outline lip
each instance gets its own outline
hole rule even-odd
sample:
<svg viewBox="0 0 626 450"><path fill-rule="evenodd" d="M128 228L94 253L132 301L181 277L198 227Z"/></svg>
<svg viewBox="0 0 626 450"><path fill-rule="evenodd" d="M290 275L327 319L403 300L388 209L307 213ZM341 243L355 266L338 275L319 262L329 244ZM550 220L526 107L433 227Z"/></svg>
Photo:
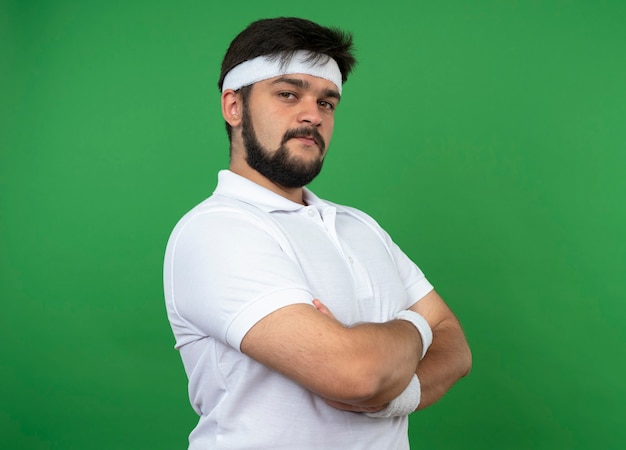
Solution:
<svg viewBox="0 0 626 450"><path fill-rule="evenodd" d="M306 145L311 146L315 145L319 147L319 144L315 138L311 136L297 136L294 138Z"/></svg>

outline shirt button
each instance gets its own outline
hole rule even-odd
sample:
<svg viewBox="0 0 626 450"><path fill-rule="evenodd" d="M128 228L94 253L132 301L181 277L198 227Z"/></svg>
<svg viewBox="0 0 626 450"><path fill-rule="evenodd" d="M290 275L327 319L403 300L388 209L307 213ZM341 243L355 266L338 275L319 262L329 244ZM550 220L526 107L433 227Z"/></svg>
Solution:
<svg viewBox="0 0 626 450"><path fill-rule="evenodd" d="M310 217L316 216L315 215L315 211L312 209L308 209L308 212L307 212Z"/></svg>
<svg viewBox="0 0 626 450"><path fill-rule="evenodd" d="M348 259L351 264L354 264L354 260L353 257L349 256Z"/></svg>

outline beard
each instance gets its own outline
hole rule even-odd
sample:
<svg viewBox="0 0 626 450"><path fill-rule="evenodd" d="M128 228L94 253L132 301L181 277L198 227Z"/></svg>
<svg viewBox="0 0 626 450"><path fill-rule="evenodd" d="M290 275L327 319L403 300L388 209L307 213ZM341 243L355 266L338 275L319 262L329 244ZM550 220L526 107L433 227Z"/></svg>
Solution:
<svg viewBox="0 0 626 450"><path fill-rule="evenodd" d="M245 108L242 117L242 135L244 147L246 151L246 159L249 166L276 184L288 188L300 188L310 183L322 170L325 141L316 128L304 127L289 130L284 134L279 148L272 153L262 146L258 140L247 108ZM290 139L302 136L313 137L319 148L319 157L311 161L305 161L291 155L285 143Z"/></svg>

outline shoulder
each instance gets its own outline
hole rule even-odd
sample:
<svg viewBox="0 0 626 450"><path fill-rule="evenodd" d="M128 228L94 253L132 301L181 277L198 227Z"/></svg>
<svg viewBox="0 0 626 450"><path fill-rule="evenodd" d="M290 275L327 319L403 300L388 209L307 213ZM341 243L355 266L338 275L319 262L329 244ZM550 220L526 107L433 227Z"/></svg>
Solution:
<svg viewBox="0 0 626 450"><path fill-rule="evenodd" d="M252 205L225 197L213 195L190 210L177 222L170 235L167 244L167 254L182 247L196 248L203 247L219 248L225 246L232 248L239 247L252 241L265 240L276 241L276 232L267 213Z"/></svg>
<svg viewBox="0 0 626 450"><path fill-rule="evenodd" d="M253 205L231 198L219 195L213 195L197 205L186 213L176 224L172 233L174 235L182 232L186 229L199 226L222 227L227 227L241 223L251 223L259 225L265 222L267 213L258 208Z"/></svg>

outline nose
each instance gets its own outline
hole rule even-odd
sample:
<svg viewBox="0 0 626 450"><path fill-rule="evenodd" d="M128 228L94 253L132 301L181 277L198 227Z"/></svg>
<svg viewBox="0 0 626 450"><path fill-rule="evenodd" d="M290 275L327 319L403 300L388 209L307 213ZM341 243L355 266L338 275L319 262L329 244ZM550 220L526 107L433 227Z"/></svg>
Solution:
<svg viewBox="0 0 626 450"><path fill-rule="evenodd" d="M300 103L300 110L298 114L298 120L300 123L307 124L310 126L317 126L321 125L322 120L322 116L320 111L320 107L316 98L303 98Z"/></svg>

